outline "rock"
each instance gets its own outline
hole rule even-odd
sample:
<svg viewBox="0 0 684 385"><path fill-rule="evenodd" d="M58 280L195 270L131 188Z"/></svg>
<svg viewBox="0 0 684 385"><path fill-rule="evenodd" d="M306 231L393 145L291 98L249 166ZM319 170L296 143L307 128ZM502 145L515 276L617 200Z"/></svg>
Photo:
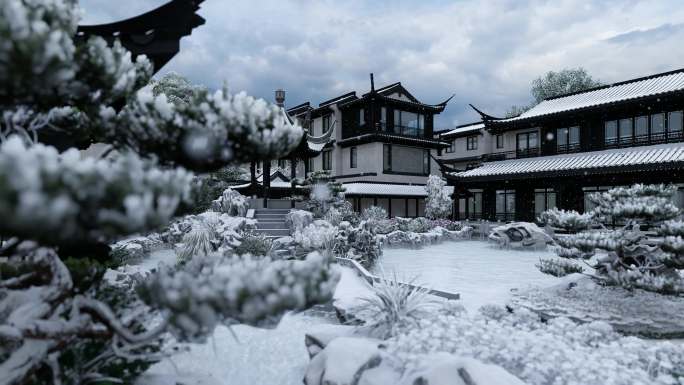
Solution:
<svg viewBox="0 0 684 385"><path fill-rule="evenodd" d="M323 330L317 329L316 331L305 334L305 345L309 354L309 357L312 358L319 353L333 340L339 337L348 337L356 334L356 328L348 325L330 325L330 328L322 329Z"/></svg>
<svg viewBox="0 0 684 385"><path fill-rule="evenodd" d="M478 360L471 358L455 356L447 353L435 353L422 359L424 366L416 371L412 371L401 381L400 385L518 385L524 385L524 382L511 374L501 367L496 365L482 363ZM381 385L378 383L366 383L369 385Z"/></svg>
<svg viewBox="0 0 684 385"><path fill-rule="evenodd" d="M494 227L488 237L491 240L497 242L500 246L505 247L543 248L548 244L552 244L553 240L545 231L533 223L525 222L514 222L505 225Z"/></svg>
<svg viewBox="0 0 684 385"><path fill-rule="evenodd" d="M249 209L249 203L246 197L242 195L238 192L229 188L223 191L220 197L212 202L211 206L211 210L216 212L223 213L234 216L244 217Z"/></svg>
<svg viewBox="0 0 684 385"><path fill-rule="evenodd" d="M307 368L303 384L310 385L358 385L364 372L372 368L379 366L382 361L381 351L378 347L379 341L365 338L341 337L330 341L324 349L314 356Z"/></svg>
<svg viewBox="0 0 684 385"><path fill-rule="evenodd" d="M286 217L286 224L290 231L293 233L298 230L302 229L313 223L313 215L311 212L303 210L291 210Z"/></svg>
<svg viewBox="0 0 684 385"><path fill-rule="evenodd" d="M163 247L163 243L159 234L152 234L145 237L138 237L122 240L111 245L112 254L122 263L129 263L140 260L150 253Z"/></svg>

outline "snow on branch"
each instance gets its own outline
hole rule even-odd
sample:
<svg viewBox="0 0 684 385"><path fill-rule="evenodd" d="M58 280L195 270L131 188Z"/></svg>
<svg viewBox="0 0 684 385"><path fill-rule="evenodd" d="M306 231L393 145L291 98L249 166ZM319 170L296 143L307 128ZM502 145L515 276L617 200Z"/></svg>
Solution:
<svg viewBox="0 0 684 385"><path fill-rule="evenodd" d="M330 269L329 260L317 253L312 253L303 261L295 261L243 258L238 258L210 269L210 273L206 273L206 266L198 273L190 270L172 271L162 271L147 280L141 290L142 299L151 306L160 309L168 316L171 330L178 339L188 341L203 341L212 333L217 324L224 322L266 326L276 321L288 310L302 310L314 304L325 302L331 298L339 277L336 271Z"/></svg>
<svg viewBox="0 0 684 385"><path fill-rule="evenodd" d="M0 233L25 239L32 239L48 245L71 243L82 241L99 242L123 235L152 229L166 224L174 214L180 202L189 199L192 175L181 169L159 170L131 153L112 160L83 159L76 149L59 154L54 148L40 144L28 146L16 135L0 145L0 218Z"/></svg>

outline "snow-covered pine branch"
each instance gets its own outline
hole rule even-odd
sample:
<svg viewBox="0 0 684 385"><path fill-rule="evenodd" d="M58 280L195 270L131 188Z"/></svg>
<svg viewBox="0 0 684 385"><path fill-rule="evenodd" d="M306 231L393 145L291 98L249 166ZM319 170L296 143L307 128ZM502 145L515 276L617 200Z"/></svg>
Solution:
<svg viewBox="0 0 684 385"><path fill-rule="evenodd" d="M19 137L13 136L0 145L0 218L0 234L35 240L45 245L59 245L83 242L103 242L122 235L152 230L166 224L171 219L180 203L189 199L192 175L182 169L162 170L155 168L132 153L125 154L113 160L82 159L80 153L73 149L60 154L54 148L38 144L28 146Z"/></svg>
<svg viewBox="0 0 684 385"><path fill-rule="evenodd" d="M300 310L331 299L339 277L336 271L329 269L330 260L318 253L310 253L304 261L293 261L262 259L254 259L250 257L236 258L226 261L219 257L209 256L217 259L218 264L196 261L202 267L194 272L192 261L184 271L162 271L146 281L141 291L142 298L151 306L162 310L168 317L171 330L178 339L186 341L204 341L219 323L242 323L259 326L275 325L287 310Z"/></svg>
<svg viewBox="0 0 684 385"><path fill-rule="evenodd" d="M427 194L425 205L425 216L432 219L446 218L451 214L452 200L448 193L445 189L446 183L443 178L436 175L430 175L428 178L427 183L425 187Z"/></svg>
<svg viewBox="0 0 684 385"><path fill-rule="evenodd" d="M574 233L580 231L588 229L594 221L592 212L581 214L579 212L572 210L566 210L555 208L542 212L537 220L541 223L552 227L562 229L568 232Z"/></svg>

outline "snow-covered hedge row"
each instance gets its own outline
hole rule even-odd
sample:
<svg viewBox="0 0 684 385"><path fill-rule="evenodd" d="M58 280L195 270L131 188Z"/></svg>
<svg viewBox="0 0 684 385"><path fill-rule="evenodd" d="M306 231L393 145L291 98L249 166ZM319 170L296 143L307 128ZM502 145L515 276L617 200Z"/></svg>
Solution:
<svg viewBox="0 0 684 385"><path fill-rule="evenodd" d="M387 234L383 234L378 236L384 245L391 247L420 247L448 240L461 240L468 239L472 236L473 228L468 225L459 230L453 231L437 226L426 232L417 232L396 230Z"/></svg>

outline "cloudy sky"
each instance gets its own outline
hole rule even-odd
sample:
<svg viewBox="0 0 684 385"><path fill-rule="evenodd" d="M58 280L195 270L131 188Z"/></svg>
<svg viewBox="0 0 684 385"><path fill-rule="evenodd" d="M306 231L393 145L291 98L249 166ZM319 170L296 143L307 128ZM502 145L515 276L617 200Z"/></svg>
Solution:
<svg viewBox="0 0 684 385"><path fill-rule="evenodd" d="M581 66L601 81L608 83L684 67L684 8L679 0L663 1L648 0L602 1L558 0L550 1L518 0L501 1L393 0L360 1L294 0L205 0L200 11L207 23L181 42L181 53L159 72L175 71L211 88L220 87L225 81L233 91L244 90L253 95L273 100L273 89L282 88L287 91L287 105L291 106L306 101L316 103L352 90L365 93L369 88L368 73L375 73L377 87L400 80L420 101L437 104L452 94L457 95L436 122L437 129L469 122L477 118L468 102L494 115L501 115L513 104L527 104L530 100L530 81L548 71ZM138 14L163 4L166 0L81 0L86 24L109 22Z"/></svg>

